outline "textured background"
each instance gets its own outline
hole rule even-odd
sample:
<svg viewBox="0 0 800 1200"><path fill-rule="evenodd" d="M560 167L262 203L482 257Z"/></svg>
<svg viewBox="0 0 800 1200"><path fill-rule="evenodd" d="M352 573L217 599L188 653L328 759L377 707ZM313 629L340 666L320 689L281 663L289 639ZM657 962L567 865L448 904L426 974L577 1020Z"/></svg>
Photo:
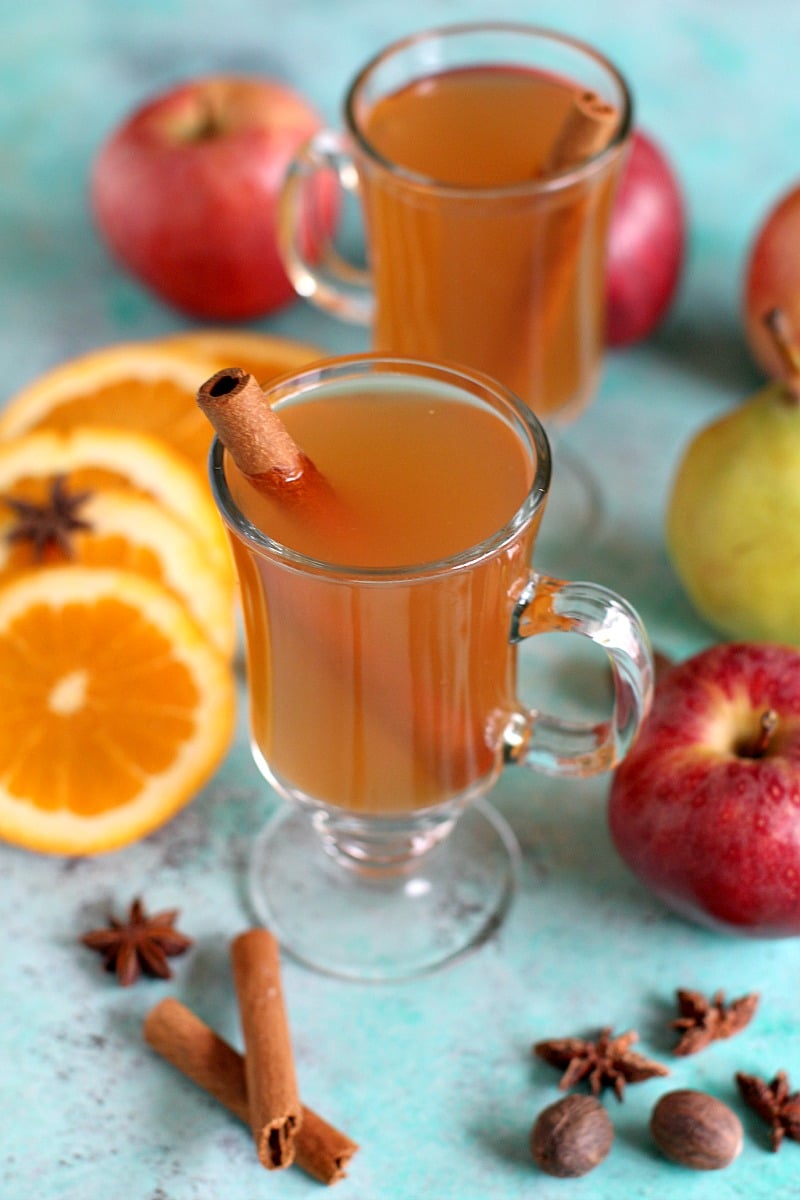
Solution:
<svg viewBox="0 0 800 1200"><path fill-rule="evenodd" d="M606 779L566 784L508 772L495 796L525 849L520 891L508 921L490 944L459 965L411 984L373 989L323 979L287 962L285 980L304 1098L359 1139L363 1147L338 1195L366 1200L566 1198L797 1196L800 1147L790 1143L775 1157L765 1150L765 1132L745 1115L746 1149L732 1169L712 1177L671 1167L653 1151L645 1128L651 1105L670 1086L698 1086L732 1101L734 1069L769 1075L784 1066L800 1081L798 944L742 942L715 937L671 917L633 881L612 850L605 826ZM89 861L44 858L0 846L0 1005L0 1195L5 1200L231 1200L318 1195L320 1188L297 1171L269 1177L255 1164L248 1133L150 1054L139 1038L141 1016L162 995L175 994L235 1041L236 1020L227 963L227 941L250 922L241 884L247 846L275 803L251 766L243 719L235 745L213 783L170 825L131 849ZM662 524L666 492L681 447L696 428L746 395L759 382L742 343L737 301L747 243L767 207L799 173L796 68L800 8L786 0L652 0L636 6L622 0L542 0L536 5L507 0L490 14L551 24L595 42L619 63L633 86L640 122L661 140L681 173L691 217L691 244L681 296L666 327L646 346L610 356L597 400L568 437L604 480L608 536L583 547L576 570L622 591L639 609L658 648L679 657L715 640L688 607L664 554ZM115 269L92 230L85 199L88 166L101 139L128 110L162 85L208 71L259 71L294 83L336 125L343 88L362 60L391 38L431 23L486 15L488 7L468 0L191 0L50 0L28 5L0 0L0 357L3 397L59 360L112 341L167 333L186 324ZM674 1067L672 1078L630 1088L624 1105L609 1103L619 1136L609 1161L581 1182L550 1181L529 1164L526 1138L534 1114L557 1096L555 1072L529 1058L532 1040L610 1026L639 1029L644 1051L668 1061L673 1038L666 1030L675 986L763 992L762 1008L749 1032ZM183 927L198 943L170 982L119 990L75 938L139 892L153 908L181 905ZM365 348L363 335L298 304L258 327L341 350Z"/></svg>

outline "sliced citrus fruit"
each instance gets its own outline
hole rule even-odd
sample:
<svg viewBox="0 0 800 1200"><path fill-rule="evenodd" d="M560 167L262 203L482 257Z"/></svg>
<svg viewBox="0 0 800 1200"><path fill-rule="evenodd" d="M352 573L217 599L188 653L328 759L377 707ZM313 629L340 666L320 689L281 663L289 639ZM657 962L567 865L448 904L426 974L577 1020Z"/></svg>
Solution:
<svg viewBox="0 0 800 1200"><path fill-rule="evenodd" d="M199 353L193 361L187 354L148 342L118 344L70 360L41 375L10 398L0 417L0 437L12 437L36 428L67 430L79 425L109 425L160 436L199 469L204 472L211 435L208 423L195 404L196 390L217 368L215 359L204 364Z"/></svg>
<svg viewBox="0 0 800 1200"><path fill-rule="evenodd" d="M33 538L14 535L20 528L20 516L0 497L0 585L22 572L46 565L64 565L71 562L84 566L120 568L137 572L162 583L182 601L220 651L230 658L234 650L237 633L234 585L229 575L218 570L203 552L200 542L186 526L149 498L130 491L112 489L87 493L74 508L78 526L67 533L62 546L56 539L48 538L38 555Z"/></svg>
<svg viewBox="0 0 800 1200"><path fill-rule="evenodd" d="M150 497L193 531L211 560L224 575L232 575L232 563L224 529L207 487L187 463L158 438L121 429L86 426L67 431L39 430L0 443L0 496L11 496L41 504L53 479L63 475L74 490L97 490L125 486Z"/></svg>
<svg viewBox="0 0 800 1200"><path fill-rule="evenodd" d="M287 372L304 368L315 360L330 356L330 352L308 343L254 331L210 327L186 331L160 338L155 344L169 349L181 351L216 363L216 370L231 366L240 367L254 375L263 387L274 378Z"/></svg>
<svg viewBox="0 0 800 1200"><path fill-rule="evenodd" d="M64 565L27 573L0 587L0 837L37 851L87 855L121 847L157 828L186 804L207 780L226 752L233 728L235 697L232 670L183 607L164 587L132 572Z"/></svg>
<svg viewBox="0 0 800 1200"><path fill-rule="evenodd" d="M273 376L323 355L315 347L262 335L210 330L164 339L116 344L69 360L42 374L11 397L0 414L0 437L13 437L38 428L65 430L81 425L107 425L157 435L190 461L205 479L212 430L196 404L196 392L203 382L223 366L248 365L234 360L238 354L247 352L259 378Z"/></svg>

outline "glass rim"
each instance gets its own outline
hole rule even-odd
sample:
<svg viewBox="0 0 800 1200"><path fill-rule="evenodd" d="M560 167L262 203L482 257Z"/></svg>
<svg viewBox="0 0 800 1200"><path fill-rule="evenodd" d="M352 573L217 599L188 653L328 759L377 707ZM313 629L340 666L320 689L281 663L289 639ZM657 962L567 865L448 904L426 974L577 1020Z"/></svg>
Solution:
<svg viewBox="0 0 800 1200"><path fill-rule="evenodd" d="M347 90L344 103L344 114L347 128L361 152L373 162L407 185L452 197L482 199L498 196L544 195L562 190L598 170L619 153L630 135L633 124L633 98L626 78L608 57L581 39L548 27L513 21L467 21L430 27L395 40L371 57L358 71ZM579 163L547 174L543 177L511 184L484 186L466 186L450 184L402 166L385 157L363 133L355 113L357 96L368 80L383 63L396 54L426 41L480 33L493 33L537 39L564 46L583 55L605 70L618 87L621 99L621 120L607 146Z"/></svg>
<svg viewBox="0 0 800 1200"><path fill-rule="evenodd" d="M376 567L335 562L307 555L270 537L256 526L241 510L234 499L225 476L225 448L215 434L209 452L208 464L210 487L218 512L231 531L251 548L303 573L325 576L343 582L410 582L470 567L503 550L533 519L542 508L549 490L552 460L548 437L536 415L515 393L489 376L475 370L413 357L375 353L333 356L277 378L264 389L269 402L295 394L299 390L310 391L332 379L383 374L402 374L433 379L448 384L474 396L477 391L501 403L527 433L534 469L531 483L521 504L504 524L481 541L453 554L433 560Z"/></svg>

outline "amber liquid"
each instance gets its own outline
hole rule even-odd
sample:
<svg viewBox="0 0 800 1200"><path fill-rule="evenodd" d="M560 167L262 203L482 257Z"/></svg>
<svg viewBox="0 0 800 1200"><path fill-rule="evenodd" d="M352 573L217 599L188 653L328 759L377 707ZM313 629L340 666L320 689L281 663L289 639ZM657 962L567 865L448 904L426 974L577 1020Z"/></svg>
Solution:
<svg viewBox="0 0 800 1200"><path fill-rule="evenodd" d="M478 367L515 390L541 417L573 417L594 391L603 339L603 269L607 224L620 156L612 156L606 165L549 190L531 185L548 174L547 161L568 113L577 84L530 68L482 66L446 71L418 81L377 101L370 111L356 114L368 143L385 160L432 182L411 184L365 155L359 161L376 298L375 348Z"/></svg>
<svg viewBox="0 0 800 1200"><path fill-rule="evenodd" d="M444 571L409 567L469 550L509 523L532 486L532 453L515 430L490 409L422 393L325 398L280 407L287 426L332 487L340 507L333 522L309 520L308 514L259 491L228 462L226 470L231 491L242 512L270 537L309 556L357 569L296 567L233 537L246 623L252 736L268 775L285 793L361 814L397 816L486 790L499 767L501 730L514 706L514 663L508 640L516 584L525 576L539 515L503 546L466 565ZM384 573L365 579L364 568Z"/></svg>

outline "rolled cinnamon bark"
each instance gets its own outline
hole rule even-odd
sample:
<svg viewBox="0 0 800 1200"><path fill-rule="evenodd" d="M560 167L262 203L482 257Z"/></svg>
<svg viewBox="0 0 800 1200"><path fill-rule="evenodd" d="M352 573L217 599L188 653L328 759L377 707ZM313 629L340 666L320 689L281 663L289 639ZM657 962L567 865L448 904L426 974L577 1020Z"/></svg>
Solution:
<svg viewBox="0 0 800 1200"><path fill-rule="evenodd" d="M149 1012L144 1023L144 1036L149 1045L167 1061L213 1097L243 1122L250 1126L250 1112L247 1097L244 1059L239 1053L183 1004L172 998L165 998ZM359 1145L306 1106L302 1106L302 1123L296 1139L296 1165L324 1184L331 1185L344 1178L348 1164Z"/></svg>
<svg viewBox="0 0 800 1200"><path fill-rule="evenodd" d="M143 1028L145 1040L154 1050L249 1126L250 1120L245 1079L244 1060L240 1054L183 1004L173 998L165 998L146 1015Z"/></svg>
<svg viewBox="0 0 800 1200"><path fill-rule="evenodd" d="M305 517L332 527L341 517L340 505L328 481L294 440L280 417L267 402L264 391L254 376L238 367L229 367L215 374L200 387L197 394L197 403L241 472L246 475L257 489L280 498L282 502L304 513Z"/></svg>
<svg viewBox="0 0 800 1200"><path fill-rule="evenodd" d="M572 202L556 211L550 219L543 257L541 339L545 347L555 338L555 330L562 319L584 252L584 223L589 197L579 194ZM559 134L556 138L545 166L545 173L579 167L609 144L619 119L619 111L592 92L576 92L570 111ZM586 188L591 184L580 182L574 186Z"/></svg>
<svg viewBox="0 0 800 1200"><path fill-rule="evenodd" d="M313 1110L304 1105L302 1126L297 1139L297 1165L318 1180L330 1186L344 1178L350 1160L359 1148L349 1137L326 1121Z"/></svg>
<svg viewBox="0 0 800 1200"><path fill-rule="evenodd" d="M295 1141L302 1122L302 1111L298 1093L288 1022L283 998L278 943L267 929L251 929L234 939L231 948L234 983L238 1000L245 1050L245 1072L250 1121L260 1160L267 1169L281 1169L291 1164L295 1156Z"/></svg>
<svg viewBox="0 0 800 1200"><path fill-rule="evenodd" d="M619 119L619 112L614 106L603 100L594 91L575 92L569 113L551 149L546 166L549 171L560 170L579 165L600 151L610 142L612 133Z"/></svg>
<svg viewBox="0 0 800 1200"><path fill-rule="evenodd" d="M242 471L250 477L273 474L288 482L299 479L303 472L303 455L282 422L266 401L264 392L254 376L237 367L230 367L216 373L201 386L197 394L197 403Z"/></svg>

